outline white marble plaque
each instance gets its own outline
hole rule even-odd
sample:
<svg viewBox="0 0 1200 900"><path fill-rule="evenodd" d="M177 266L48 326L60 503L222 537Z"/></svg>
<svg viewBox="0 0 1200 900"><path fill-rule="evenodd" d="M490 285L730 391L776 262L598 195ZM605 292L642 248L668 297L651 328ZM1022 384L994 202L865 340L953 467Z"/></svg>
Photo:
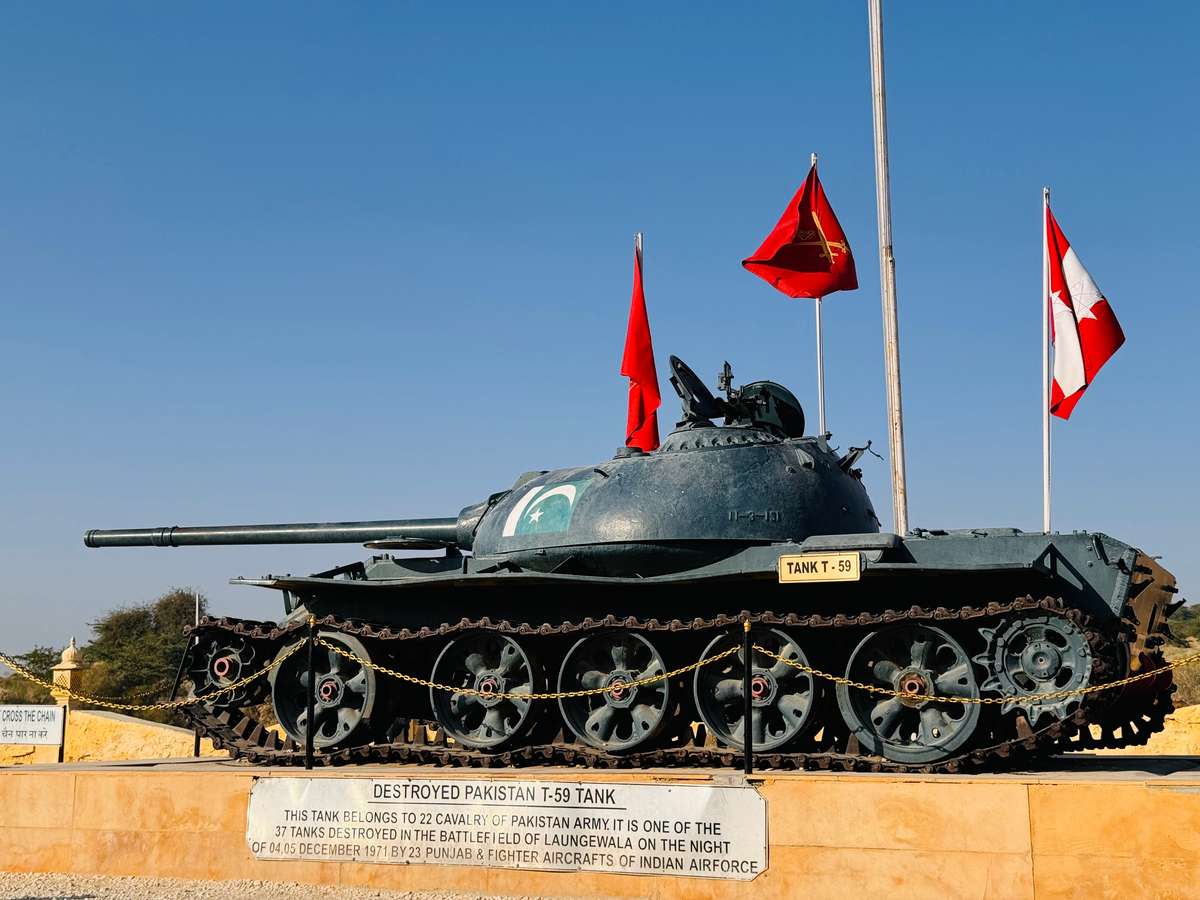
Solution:
<svg viewBox="0 0 1200 900"><path fill-rule="evenodd" d="M256 858L497 867L559 871L591 871L751 880L767 867L766 804L761 796L749 786L434 778L261 777L255 781L249 802L247 841Z"/></svg>

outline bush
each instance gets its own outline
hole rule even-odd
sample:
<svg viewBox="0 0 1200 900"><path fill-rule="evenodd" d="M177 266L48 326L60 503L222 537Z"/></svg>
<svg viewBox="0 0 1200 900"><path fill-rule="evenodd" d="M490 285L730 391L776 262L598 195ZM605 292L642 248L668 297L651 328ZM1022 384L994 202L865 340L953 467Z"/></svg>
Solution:
<svg viewBox="0 0 1200 900"><path fill-rule="evenodd" d="M151 602L114 610L91 624L95 637L83 650L84 658L92 667L85 675L85 692L98 696L128 698L140 703L150 703L167 696L188 641L184 630L192 624L198 599L201 616L207 611L207 599L191 590L174 588ZM161 722L169 721L170 712L131 713Z"/></svg>
<svg viewBox="0 0 1200 900"><path fill-rule="evenodd" d="M49 690L15 674L0 679L0 703L19 704L44 704L53 702ZM58 663L61 657L61 650L44 646L37 646L28 652L12 657L16 662L32 673L48 681L52 680L52 667Z"/></svg>
<svg viewBox="0 0 1200 900"><path fill-rule="evenodd" d="M1177 690L1173 698L1176 707L1200 704L1200 660L1174 669L1173 675ZM1181 647L1168 645L1165 649L1165 657L1169 661L1200 653L1200 638L1188 638L1189 645Z"/></svg>
<svg viewBox="0 0 1200 900"><path fill-rule="evenodd" d="M1185 646L1190 638L1200 638L1200 604L1190 604L1179 609L1167 620L1175 642Z"/></svg>

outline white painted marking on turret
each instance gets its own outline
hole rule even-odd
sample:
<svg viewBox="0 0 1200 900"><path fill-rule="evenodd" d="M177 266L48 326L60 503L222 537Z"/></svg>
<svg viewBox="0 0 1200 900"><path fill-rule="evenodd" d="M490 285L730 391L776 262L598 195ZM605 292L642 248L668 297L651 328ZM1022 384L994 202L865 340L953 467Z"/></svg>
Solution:
<svg viewBox="0 0 1200 900"><path fill-rule="evenodd" d="M513 536L518 523L527 506L538 493L542 490L542 486L538 486L532 488L524 494L511 511L506 519L502 532L503 537Z"/></svg>

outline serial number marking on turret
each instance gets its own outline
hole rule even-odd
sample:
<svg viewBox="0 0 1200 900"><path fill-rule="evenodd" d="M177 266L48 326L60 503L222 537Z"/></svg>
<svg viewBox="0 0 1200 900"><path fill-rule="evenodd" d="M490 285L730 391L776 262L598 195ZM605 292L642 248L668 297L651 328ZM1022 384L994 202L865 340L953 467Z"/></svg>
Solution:
<svg viewBox="0 0 1200 900"><path fill-rule="evenodd" d="M788 555L778 557L778 579L780 583L843 581L858 581L861 576L861 561L858 552Z"/></svg>

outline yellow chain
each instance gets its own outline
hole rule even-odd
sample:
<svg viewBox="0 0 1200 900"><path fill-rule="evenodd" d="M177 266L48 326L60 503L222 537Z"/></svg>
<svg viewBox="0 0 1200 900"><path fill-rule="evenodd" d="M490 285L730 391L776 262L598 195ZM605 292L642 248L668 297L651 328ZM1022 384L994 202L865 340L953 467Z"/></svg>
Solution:
<svg viewBox="0 0 1200 900"><path fill-rule="evenodd" d="M343 647L320 637L314 637L314 643L372 670L426 688L452 693L506 700L557 700L599 695L618 690L629 690L677 677L728 657L742 649L737 645L693 663L662 673L635 680L589 689L538 693L482 691L478 689L443 684L404 673L360 657ZM124 703L80 693L41 678L0 652L0 661L21 677L56 693L103 708L132 711L150 711L176 709L199 703L209 703L214 698L241 689L279 666L306 644L303 639L288 647L268 665L246 677L201 696L151 704ZM864 683L823 671L772 652L755 643L752 649L811 676L872 693L917 702L931 701L981 705L1011 703L1014 697L959 697L910 693ZM1026 698L1040 702L1086 695L1119 687L1147 679L1200 660L1200 652L1168 662L1165 666L1102 684L1030 695Z"/></svg>
<svg viewBox="0 0 1200 900"><path fill-rule="evenodd" d="M590 689L538 693L481 691L477 689L441 684L394 670L360 657L340 646L318 637L316 643L367 668L419 686L447 692L498 699L517 700L554 700L599 695L615 690L624 691L676 677L727 657L738 651L741 646L735 646L694 663L663 673L631 681Z"/></svg>
<svg viewBox="0 0 1200 900"><path fill-rule="evenodd" d="M96 695L94 700L113 701L123 701L137 699L153 695L162 691L169 684L169 679L163 679L150 688L134 693L121 696L104 696Z"/></svg>
<svg viewBox="0 0 1200 900"><path fill-rule="evenodd" d="M499 699L520 700L553 700L598 695L617 690L632 689L679 676L725 658L739 651L741 646L733 646L717 654L667 672L628 682L596 688L569 691L534 693L512 692L487 692L472 688L442 684L394 670L358 656L345 648L318 637L316 643L367 668L416 685L446 692ZM968 698L910 693L859 682L829 673L781 656L755 643L753 649L771 658L811 675L837 684L887 696L913 701L957 702L964 704L1003 704L1013 702L1013 697ZM1162 667L1103 684L1031 695L1029 699L1040 702L1090 694L1115 688L1146 679L1200 660L1200 652L1170 662Z"/></svg>
<svg viewBox="0 0 1200 900"><path fill-rule="evenodd" d="M1039 702L1085 695L1107 690L1146 679L1200 660L1200 652L1171 661L1167 665L1111 682L1074 689L1061 690L1043 693L1004 697L968 698L910 693L863 683L822 671L797 661L785 658L755 643L753 649L796 669L837 684L887 696L913 701L955 702L965 704L1004 704L1023 699Z"/></svg>
<svg viewBox="0 0 1200 900"><path fill-rule="evenodd" d="M57 694L64 694L74 700L109 709L131 711L152 711L176 709L199 703L209 703L213 698L239 690L279 666L306 643L302 640L288 647L274 660L266 666L251 675L202 696L149 704L136 704L110 701L104 698L87 695L47 681L34 674L17 663L10 657L0 653L0 662L12 669L21 677L50 690Z"/></svg>

